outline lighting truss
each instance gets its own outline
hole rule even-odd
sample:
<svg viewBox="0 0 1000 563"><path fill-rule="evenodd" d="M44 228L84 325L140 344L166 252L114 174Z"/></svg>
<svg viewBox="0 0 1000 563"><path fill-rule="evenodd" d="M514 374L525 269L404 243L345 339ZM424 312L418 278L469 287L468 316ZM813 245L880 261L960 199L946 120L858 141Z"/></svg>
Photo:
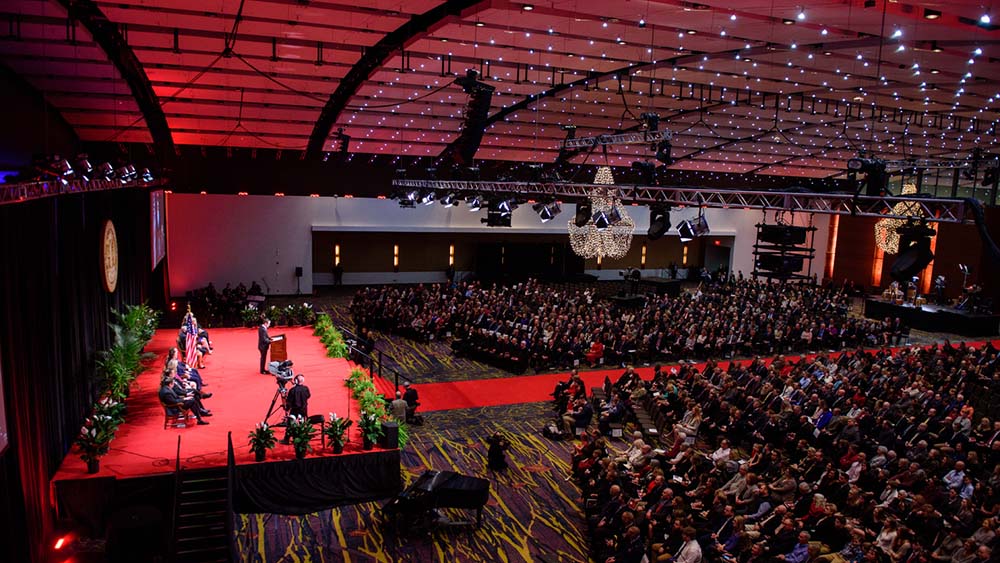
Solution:
<svg viewBox="0 0 1000 563"><path fill-rule="evenodd" d="M652 143L672 139L672 132L668 130L656 131L635 132L610 135L601 135L593 137L571 138L565 139L559 142L558 148L563 149L587 148L595 146Z"/></svg>
<svg viewBox="0 0 1000 563"><path fill-rule="evenodd" d="M92 178L88 180L70 177L65 185L58 179L43 181L34 181L9 184L0 184L0 205L10 204L66 194L92 192L128 188L139 188L161 186L165 185L163 178L157 178L146 181L141 178L134 178L123 183L116 178L111 180Z"/></svg>
<svg viewBox="0 0 1000 563"><path fill-rule="evenodd" d="M695 207L776 210L795 212L905 219L909 217L898 215L894 209L898 203L909 203L908 208L919 212L928 222L951 223L973 223L973 217L962 199L903 196L899 197L879 197L848 194L783 192L779 191L739 191L718 189L682 187L616 185L613 189L618 199L626 203L647 204L669 204L677 208L688 206ZM399 188L449 190L488 194L492 193L523 196L586 199L593 188L592 184L541 182L522 182L395 180L392 185Z"/></svg>
<svg viewBox="0 0 1000 563"><path fill-rule="evenodd" d="M975 166L973 160L946 160L912 159L910 160L884 160L887 169L894 170L919 169L962 169ZM983 168L998 166L998 160L984 158L977 163Z"/></svg>

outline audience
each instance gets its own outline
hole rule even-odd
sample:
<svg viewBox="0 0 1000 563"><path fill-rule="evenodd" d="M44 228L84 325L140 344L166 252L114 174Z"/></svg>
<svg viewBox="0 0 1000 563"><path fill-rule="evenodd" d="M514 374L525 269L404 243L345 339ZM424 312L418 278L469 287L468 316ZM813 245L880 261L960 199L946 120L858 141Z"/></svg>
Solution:
<svg viewBox="0 0 1000 563"><path fill-rule="evenodd" d="M511 286L486 286L474 281L448 285L367 287L356 294L350 309L357 327L396 333L421 341L438 340L452 334L454 354L472 356L513 372L567 368L583 363L617 364L626 362L727 357L886 345L903 336L892 320L883 322L847 317L848 298L843 292L809 285L781 284L730 277L700 285L698 290L677 297L651 296L640 310L619 309L598 297L585 285L572 290L531 280Z"/></svg>
<svg viewBox="0 0 1000 563"><path fill-rule="evenodd" d="M617 451L599 431L587 430L573 454L571 476L581 488L595 561L634 560L635 527L648 561L770 563L984 563L995 560L1000 497L1000 425L983 418L975 425L973 409L965 402L967 384L997 381L997 350L988 345L979 349L947 343L925 349L858 351L834 357L823 353L791 363L779 355L769 362L757 358L723 367L710 360L701 370L690 363L637 384L629 370L610 388L610 400L593 408L599 413L621 404L628 422L630 409L639 404L655 419L664 437L661 444L647 443L638 432L625 451ZM646 394L635 401L634 385L645 388ZM565 422L577 422L569 408Z"/></svg>

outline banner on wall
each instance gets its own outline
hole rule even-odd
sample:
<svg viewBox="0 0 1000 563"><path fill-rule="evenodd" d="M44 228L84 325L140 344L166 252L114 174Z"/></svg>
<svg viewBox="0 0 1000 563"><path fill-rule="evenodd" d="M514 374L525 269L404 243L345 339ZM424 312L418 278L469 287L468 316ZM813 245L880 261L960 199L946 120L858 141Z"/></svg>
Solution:
<svg viewBox="0 0 1000 563"><path fill-rule="evenodd" d="M150 215L152 255L152 269L155 269L160 262L166 255L165 210L165 198L163 190L150 191Z"/></svg>

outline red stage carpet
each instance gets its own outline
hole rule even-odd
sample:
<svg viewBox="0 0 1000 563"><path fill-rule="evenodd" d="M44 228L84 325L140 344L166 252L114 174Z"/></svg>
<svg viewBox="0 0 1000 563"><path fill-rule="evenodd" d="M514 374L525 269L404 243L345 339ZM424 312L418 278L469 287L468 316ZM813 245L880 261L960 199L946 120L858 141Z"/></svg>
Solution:
<svg viewBox="0 0 1000 563"><path fill-rule="evenodd" d="M552 400L551 394L558 382L568 380L568 372L494 379L434 383L417 385L421 405L419 411L423 412L514 404ZM589 396L590 388L603 385L605 376L610 376L613 383L625 371L620 368L592 371L581 371L581 378L585 381ZM653 371L653 367L640 367L635 370L644 379L651 379ZM969 342L969 346L978 347L985 342ZM799 357L788 355L787 359L794 362ZM729 361L719 363L725 370ZM667 370L676 364L664 365L663 369ZM1000 347L1000 341L993 341L994 347ZM702 369L704 364L700 363L697 368Z"/></svg>
<svg viewBox="0 0 1000 563"><path fill-rule="evenodd" d="M206 358L207 369L200 370L213 396L204 402L214 415L206 419L211 424L202 426L190 424L185 428L163 430L164 414L157 397L159 377L167 350L176 343L177 329L165 329L157 332L147 349L157 355L149 370L140 375L133 385L128 402L126 421L119 429L110 451L101 461L100 476L127 477L173 471L177 449L177 436L181 437L180 455L183 468L199 468L225 465L228 432L232 431L237 463L251 463L253 455L248 450L247 435L265 415L277 388L275 377L258 374L257 329L214 329L210 332L216 352ZM308 327L271 329L271 335L282 333L288 336L288 356L294 363L294 371L305 375L311 394L309 413L328 415L330 411L357 418L357 404L348 405L349 395L343 381L351 369L346 359L326 358L326 350ZM53 480L87 478L85 465L75 451L70 451ZM269 460L294 458L292 447L279 444L268 455ZM348 453L360 451L360 435L356 423L351 429L351 441L345 449ZM313 447L320 450L320 440L318 434ZM283 428L275 430L279 439L283 434ZM271 422L281 419L276 415Z"/></svg>

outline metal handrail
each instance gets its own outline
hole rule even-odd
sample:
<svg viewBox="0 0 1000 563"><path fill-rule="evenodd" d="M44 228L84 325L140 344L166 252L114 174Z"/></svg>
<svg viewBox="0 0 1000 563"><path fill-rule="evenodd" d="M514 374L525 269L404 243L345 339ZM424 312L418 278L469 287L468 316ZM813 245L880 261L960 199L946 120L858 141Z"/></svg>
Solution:
<svg viewBox="0 0 1000 563"><path fill-rule="evenodd" d="M173 511L171 517L172 522L170 534L170 544L173 548L170 555L172 561L176 561L176 535L180 498L181 468L180 460L181 442L181 435L177 435L177 443L175 463L175 477L173 495Z"/></svg>
<svg viewBox="0 0 1000 563"><path fill-rule="evenodd" d="M400 379L413 384L413 380L407 377L392 367L385 364L385 359L387 358L398 364L399 363L396 359L380 350L376 349L377 358L349 344L348 346L353 354L365 361L359 362L363 367L367 366L369 373L385 378L384 372L388 371L393 378L394 384L394 388L398 390L400 383ZM357 334L348 329L334 325L343 335L350 336L352 340L356 342L360 340Z"/></svg>

